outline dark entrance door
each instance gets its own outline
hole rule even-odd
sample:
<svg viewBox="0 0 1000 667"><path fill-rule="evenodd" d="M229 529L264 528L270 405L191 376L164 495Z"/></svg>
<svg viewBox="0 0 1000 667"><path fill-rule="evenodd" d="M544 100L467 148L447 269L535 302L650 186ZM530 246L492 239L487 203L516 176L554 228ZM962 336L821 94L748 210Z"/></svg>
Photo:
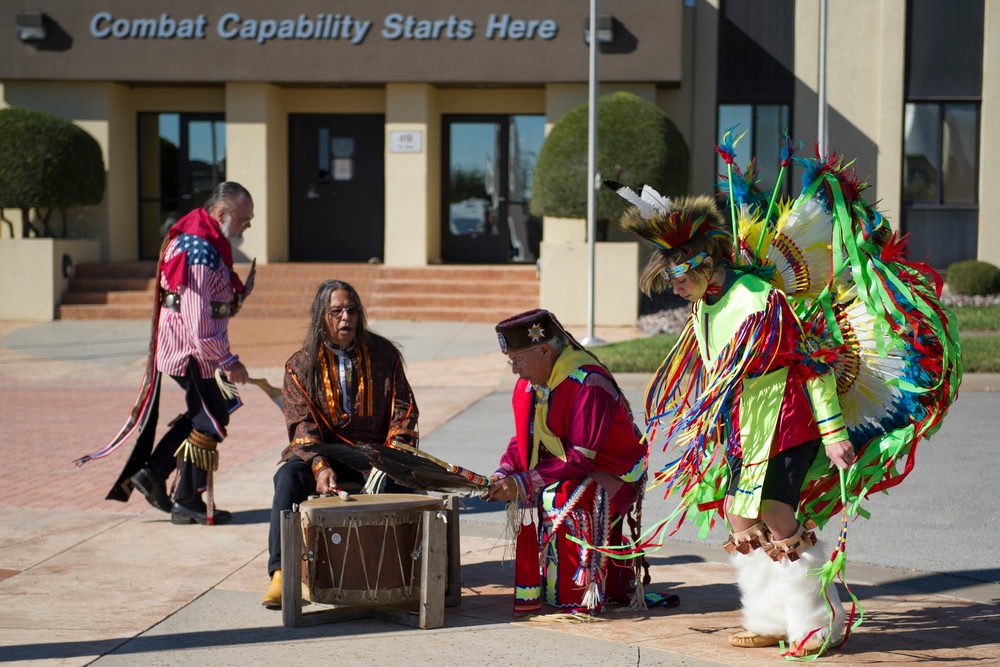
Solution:
<svg viewBox="0 0 1000 667"><path fill-rule="evenodd" d="M442 237L442 260L447 263L485 263L534 262L537 256L541 233L541 219L530 214L529 208L531 180L537 155L544 137L544 117L540 115L450 115L444 117Z"/></svg>
<svg viewBox="0 0 1000 667"><path fill-rule="evenodd" d="M187 213L202 206L215 187L225 180L226 158L225 119L223 114L179 113L140 113L138 117L139 171L139 221L140 259L150 260L157 259L162 240L170 226Z"/></svg>
<svg viewBox="0 0 1000 667"><path fill-rule="evenodd" d="M374 258L382 260L384 244L384 116L376 114L290 114L289 119L289 165L290 260L306 262L366 262Z"/></svg>

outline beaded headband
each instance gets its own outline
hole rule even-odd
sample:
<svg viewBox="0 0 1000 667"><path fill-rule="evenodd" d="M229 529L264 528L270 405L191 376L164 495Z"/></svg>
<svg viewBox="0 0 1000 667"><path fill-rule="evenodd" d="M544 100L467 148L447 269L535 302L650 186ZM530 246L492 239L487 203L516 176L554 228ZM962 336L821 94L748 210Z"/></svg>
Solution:
<svg viewBox="0 0 1000 667"><path fill-rule="evenodd" d="M660 275L668 285L676 278L686 273L692 269L702 264L708 257L708 253L703 251L696 255L686 262L678 264L671 268L661 270Z"/></svg>

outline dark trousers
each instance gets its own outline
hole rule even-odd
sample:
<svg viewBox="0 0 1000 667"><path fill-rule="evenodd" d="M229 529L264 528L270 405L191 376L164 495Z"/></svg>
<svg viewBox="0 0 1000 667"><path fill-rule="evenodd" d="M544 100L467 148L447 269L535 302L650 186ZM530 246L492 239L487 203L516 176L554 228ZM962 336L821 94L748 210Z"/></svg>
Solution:
<svg viewBox="0 0 1000 667"><path fill-rule="evenodd" d="M282 511L292 509L293 505L300 504L317 493L315 481L310 464L297 456L293 456L279 467L273 478L274 492L270 517L268 575L271 576L275 570L281 569L281 552L280 529ZM353 482L364 484L365 479L362 473L345 466L334 460L328 459L336 475L338 484Z"/></svg>
<svg viewBox="0 0 1000 667"><path fill-rule="evenodd" d="M178 417L157 444L150 457L148 465L159 477L166 479L176 467L178 474L174 498L178 501L193 501L199 498L207 483L207 473L190 462L178 460L174 453L194 428L221 441L224 437L225 429L229 422L229 402L222 394L214 378L201 378L197 363L190 357L186 376L171 376L185 391L186 412ZM216 423L222 430L221 434L216 427Z"/></svg>

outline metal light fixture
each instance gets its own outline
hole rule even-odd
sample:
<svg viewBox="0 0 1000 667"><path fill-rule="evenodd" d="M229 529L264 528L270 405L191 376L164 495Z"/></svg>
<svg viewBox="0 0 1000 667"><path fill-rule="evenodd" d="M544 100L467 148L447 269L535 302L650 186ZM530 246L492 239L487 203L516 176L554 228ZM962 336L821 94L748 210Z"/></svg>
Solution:
<svg viewBox="0 0 1000 667"><path fill-rule="evenodd" d="M614 40L614 20L612 15L597 15L597 44L611 44ZM584 43L590 44L590 16L584 16Z"/></svg>
<svg viewBox="0 0 1000 667"><path fill-rule="evenodd" d="M18 37L22 41L44 41L47 37L47 32L44 12L23 12L16 15L16 26Z"/></svg>

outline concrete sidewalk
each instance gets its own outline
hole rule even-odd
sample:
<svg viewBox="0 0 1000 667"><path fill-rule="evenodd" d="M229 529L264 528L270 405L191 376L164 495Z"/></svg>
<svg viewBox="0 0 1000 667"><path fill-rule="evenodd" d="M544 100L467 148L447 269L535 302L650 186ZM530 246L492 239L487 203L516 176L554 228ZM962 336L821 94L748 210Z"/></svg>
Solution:
<svg viewBox="0 0 1000 667"><path fill-rule="evenodd" d="M242 391L244 406L234 414L216 482L219 505L234 512L234 523L219 527L175 526L138 496L125 504L102 500L127 456L121 452L76 470L70 461L99 447L115 433L135 396L148 340L148 325L140 322L57 322L49 324L0 323L0 447L7 461L0 478L0 661L42 665L234 665L373 660L386 665L516 663L543 659L571 664L718 665L780 664L775 649L739 650L727 646L724 636L739 624L738 601L717 528L706 542L673 538L651 558L652 590L680 596L679 608L607 614L594 622L513 621L510 616L513 568L503 561L502 512L470 498L462 518L463 604L447 610L444 629L419 631L371 619L297 629L282 628L280 615L258 604L266 583L266 535L273 470L286 438L281 414L263 393L250 386ZM898 524L930 524L914 544L899 536L900 552L880 543L889 532L879 508L869 529L853 528L849 549L848 582L864 609L865 621L842 650L820 660L847 665L942 660L954 665L995 664L1000 653L1000 593L993 527L966 502L946 515L915 506ZM497 350L492 325L383 321L372 327L402 344L420 409L424 449L455 462L489 473L511 430L508 395L513 379ZM304 321L238 321L233 321L233 347L254 374L280 384L282 364L304 337ZM979 413L996 415L1000 402L999 389L997 377L968 376L963 384L970 411L953 417L958 438ZM948 451L936 438L916 472L949 466ZM161 411L165 418L183 409L181 392L166 382ZM647 377L629 375L618 378L630 396L639 395ZM636 336L636 330L597 330L606 341ZM886 515L908 490L905 483L883 503ZM646 521L661 507L649 494ZM987 486L996 477L977 459ZM982 545L967 528L982 525ZM942 463L932 457L945 448Z"/></svg>

